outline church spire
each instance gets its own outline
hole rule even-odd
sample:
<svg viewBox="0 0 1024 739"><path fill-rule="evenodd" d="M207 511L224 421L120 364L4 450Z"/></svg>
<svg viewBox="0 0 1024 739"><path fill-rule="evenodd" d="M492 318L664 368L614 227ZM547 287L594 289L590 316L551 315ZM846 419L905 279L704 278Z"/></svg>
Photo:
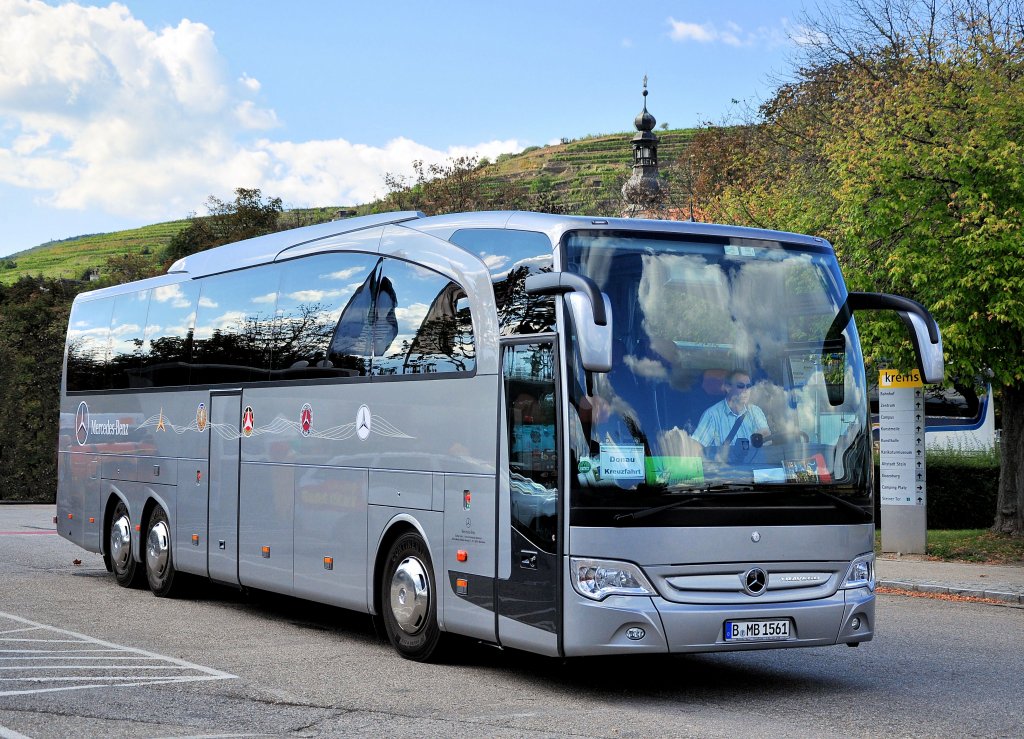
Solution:
<svg viewBox="0 0 1024 739"><path fill-rule="evenodd" d="M633 155L632 174L622 187L623 205L623 216L628 217L657 217L652 213L658 210L665 200L665 195L660 181L657 157L658 137L652 132L656 124L656 119L647 109L647 75L643 79L643 109L635 118L634 123L637 133L631 140Z"/></svg>

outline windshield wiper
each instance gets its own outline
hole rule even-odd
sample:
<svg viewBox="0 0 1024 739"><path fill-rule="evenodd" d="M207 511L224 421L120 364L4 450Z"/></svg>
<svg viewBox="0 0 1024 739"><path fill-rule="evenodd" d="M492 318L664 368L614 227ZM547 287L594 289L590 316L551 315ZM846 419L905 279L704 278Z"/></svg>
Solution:
<svg viewBox="0 0 1024 739"><path fill-rule="evenodd" d="M726 483L706 486L686 488L678 493L699 493L669 503L637 511L615 515L613 520L618 521L630 519L636 520L647 517L672 508L681 507L697 501L707 500L705 493L732 494L744 494L754 490L753 485L745 484Z"/></svg>

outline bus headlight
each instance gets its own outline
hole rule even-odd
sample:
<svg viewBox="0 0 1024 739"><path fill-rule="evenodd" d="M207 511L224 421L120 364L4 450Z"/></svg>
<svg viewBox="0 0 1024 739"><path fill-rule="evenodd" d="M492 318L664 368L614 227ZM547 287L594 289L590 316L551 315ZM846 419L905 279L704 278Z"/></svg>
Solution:
<svg viewBox="0 0 1024 739"><path fill-rule="evenodd" d="M636 565L626 562L616 561L570 558L572 573L571 578L574 589L583 596L595 600L601 600L610 595L629 595L652 596L656 591Z"/></svg>
<svg viewBox="0 0 1024 739"><path fill-rule="evenodd" d="M875 578L874 569L875 555L872 553L862 555L854 559L849 569L842 587L843 589L867 587L872 592L875 588Z"/></svg>

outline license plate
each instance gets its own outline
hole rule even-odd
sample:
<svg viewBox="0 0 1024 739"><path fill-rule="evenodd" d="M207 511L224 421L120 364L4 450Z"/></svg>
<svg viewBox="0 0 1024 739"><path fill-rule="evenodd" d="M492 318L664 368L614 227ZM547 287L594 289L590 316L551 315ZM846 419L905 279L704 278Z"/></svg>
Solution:
<svg viewBox="0 0 1024 739"><path fill-rule="evenodd" d="M771 620L744 620L726 621L724 625L724 637L726 641L784 640L790 638L790 629L791 623L789 619L773 619Z"/></svg>

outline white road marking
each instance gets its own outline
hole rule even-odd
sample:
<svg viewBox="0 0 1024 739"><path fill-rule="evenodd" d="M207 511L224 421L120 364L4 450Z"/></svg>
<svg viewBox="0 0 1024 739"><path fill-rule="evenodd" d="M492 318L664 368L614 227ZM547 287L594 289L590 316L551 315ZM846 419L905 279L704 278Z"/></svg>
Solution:
<svg viewBox="0 0 1024 739"><path fill-rule="evenodd" d="M115 644L74 632L30 621L15 615L0 612L0 625L5 620L27 627L0 631L0 634L34 630L54 637L30 639L0 636L0 644L11 647L16 643L26 643L26 648L11 648L0 649L4 656L0 656L0 696L98 688L120 687L232 679L237 677L222 671L140 649ZM28 646L28 642L40 646L80 645L83 649L67 648L43 649ZM3 734L7 730L0 726L0 739L17 739L22 736L15 733ZM26 671L48 672L53 674L26 677L15 676ZM25 664L30 660L51 660L56 664ZM89 674L94 669L108 674ZM140 664L140 662L155 662L159 664ZM4 684L10 685L10 689L3 689ZM18 682L26 687L17 688ZM92 662L100 664L82 664Z"/></svg>
<svg viewBox="0 0 1024 739"><path fill-rule="evenodd" d="M0 725L0 739L29 739L31 738Z"/></svg>

